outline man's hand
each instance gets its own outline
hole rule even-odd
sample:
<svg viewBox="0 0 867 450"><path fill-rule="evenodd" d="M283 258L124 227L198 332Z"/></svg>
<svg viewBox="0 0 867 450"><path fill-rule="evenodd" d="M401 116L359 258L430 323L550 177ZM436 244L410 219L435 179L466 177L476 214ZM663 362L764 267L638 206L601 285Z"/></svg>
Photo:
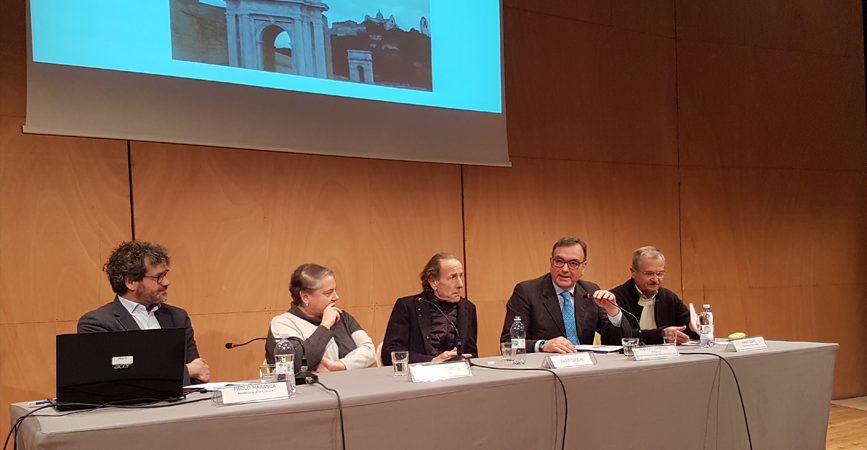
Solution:
<svg viewBox="0 0 867 450"><path fill-rule="evenodd" d="M457 349L456 347L451 350L447 351L446 351L437 356L432 359L432 362L438 362L447 360L457 356ZM468 355L464 355L465 357Z"/></svg>
<svg viewBox="0 0 867 450"><path fill-rule="evenodd" d="M340 361L332 361L329 359L323 357L317 367L316 372L318 373L333 372L346 370L345 364Z"/></svg>
<svg viewBox="0 0 867 450"><path fill-rule="evenodd" d="M678 327L673 326L663 329L663 336L667 336L676 335L676 342L679 344L684 344L690 341L689 336L682 332L686 329L686 326L682 326Z"/></svg>
<svg viewBox="0 0 867 450"><path fill-rule="evenodd" d="M202 358L197 358L191 362L187 364L188 371L191 379L197 379L205 383L209 382L210 378L210 372L209 367Z"/></svg>
<svg viewBox="0 0 867 450"><path fill-rule="evenodd" d="M619 312L619 309L616 305L616 298L614 294L609 291L605 290L598 290L593 294L593 298L597 305L605 309L608 315L612 317L616 317Z"/></svg>
<svg viewBox="0 0 867 450"><path fill-rule="evenodd" d="M542 349L543 352L554 353L574 353L577 351L574 346L567 338L560 336L547 341Z"/></svg>
<svg viewBox="0 0 867 450"><path fill-rule="evenodd" d="M341 311L336 305L332 303L326 307L323 313L321 324L323 326L330 329L333 325L339 321Z"/></svg>

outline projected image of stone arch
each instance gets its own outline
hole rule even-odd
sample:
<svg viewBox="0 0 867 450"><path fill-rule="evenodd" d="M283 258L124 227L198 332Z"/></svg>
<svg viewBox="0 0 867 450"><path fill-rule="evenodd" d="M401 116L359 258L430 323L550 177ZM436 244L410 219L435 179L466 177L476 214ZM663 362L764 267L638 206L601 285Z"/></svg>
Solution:
<svg viewBox="0 0 867 450"><path fill-rule="evenodd" d="M399 88L432 91L431 34L430 0L170 0L173 59L285 74L314 77Z"/></svg>

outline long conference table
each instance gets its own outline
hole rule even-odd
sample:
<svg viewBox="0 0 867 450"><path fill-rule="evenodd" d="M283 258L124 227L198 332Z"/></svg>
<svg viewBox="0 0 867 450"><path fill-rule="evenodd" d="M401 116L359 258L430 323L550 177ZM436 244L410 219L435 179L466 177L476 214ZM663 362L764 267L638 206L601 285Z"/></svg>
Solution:
<svg viewBox="0 0 867 450"><path fill-rule="evenodd" d="M768 349L737 353L718 345L710 349L679 347L681 357L662 360L636 361L619 354L598 354L595 366L555 370L565 386L565 393L553 375L539 369L545 354L528 354L526 366L507 371L488 368L515 368L499 358L475 358L471 377L424 383L393 376L391 367L321 374L319 381L341 393L347 449L411 448L415 449L472 448L573 449L654 449L661 448L727 450L750 449L744 417L745 410L753 449L825 449L837 344L769 341ZM150 409L103 409L66 415L49 407L22 421L17 443L25 449L84 449L257 448L342 449L340 419L335 395L316 385L302 385L289 400L219 406L209 400L194 402L211 394L194 394L174 406ZM19 402L10 407L12 422L36 407ZM707 351L722 356L732 366L743 397L743 411L734 376L725 363L715 356L694 354ZM566 420L565 447L562 439Z"/></svg>

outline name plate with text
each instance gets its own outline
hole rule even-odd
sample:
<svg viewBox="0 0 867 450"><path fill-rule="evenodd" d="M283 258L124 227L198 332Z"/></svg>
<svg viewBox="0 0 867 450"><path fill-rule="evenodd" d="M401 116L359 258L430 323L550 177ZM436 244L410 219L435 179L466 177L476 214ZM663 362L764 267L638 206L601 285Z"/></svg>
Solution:
<svg viewBox="0 0 867 450"><path fill-rule="evenodd" d="M426 363L409 365L410 377L411 381L416 382L428 382L462 377L473 376L468 361L456 361L454 362Z"/></svg>
<svg viewBox="0 0 867 450"><path fill-rule="evenodd" d="M650 360L671 358L675 358L681 356L674 345L660 345L654 346L633 347L633 354L636 361Z"/></svg>
<svg viewBox="0 0 867 450"><path fill-rule="evenodd" d="M733 347L735 352L740 352L764 349L768 348L762 336L758 337L746 338L730 341L730 343Z"/></svg>
<svg viewBox="0 0 867 450"><path fill-rule="evenodd" d="M580 352L576 353L553 355L546 356L541 367L552 369L572 368L576 367L591 366L596 365L596 358L592 352Z"/></svg>
<svg viewBox="0 0 867 450"><path fill-rule="evenodd" d="M243 403L269 401L273 400L288 399L290 394L288 387L288 383L282 381L273 383L255 383L239 385L232 385L215 389L214 392L214 400L217 404L226 405Z"/></svg>

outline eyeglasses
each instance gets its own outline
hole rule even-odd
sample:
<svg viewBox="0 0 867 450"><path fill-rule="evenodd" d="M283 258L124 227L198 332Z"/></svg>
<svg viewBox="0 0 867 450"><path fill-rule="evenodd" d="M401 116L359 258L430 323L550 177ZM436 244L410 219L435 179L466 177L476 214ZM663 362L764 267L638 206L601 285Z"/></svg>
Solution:
<svg viewBox="0 0 867 450"><path fill-rule="evenodd" d="M578 260L565 261L559 257L552 259L552 264L557 268L561 268L565 265L568 265L569 269L575 270L579 268L588 261L576 261Z"/></svg>
<svg viewBox="0 0 867 450"><path fill-rule="evenodd" d="M168 270L156 276L146 275L144 275L144 278L150 278L157 282L159 284L163 284L164 280L165 281L169 272Z"/></svg>
<svg viewBox="0 0 867 450"><path fill-rule="evenodd" d="M656 277L661 279L665 277L666 273L665 271L656 272L648 271L643 271L645 272L641 272L645 277L650 278Z"/></svg>

